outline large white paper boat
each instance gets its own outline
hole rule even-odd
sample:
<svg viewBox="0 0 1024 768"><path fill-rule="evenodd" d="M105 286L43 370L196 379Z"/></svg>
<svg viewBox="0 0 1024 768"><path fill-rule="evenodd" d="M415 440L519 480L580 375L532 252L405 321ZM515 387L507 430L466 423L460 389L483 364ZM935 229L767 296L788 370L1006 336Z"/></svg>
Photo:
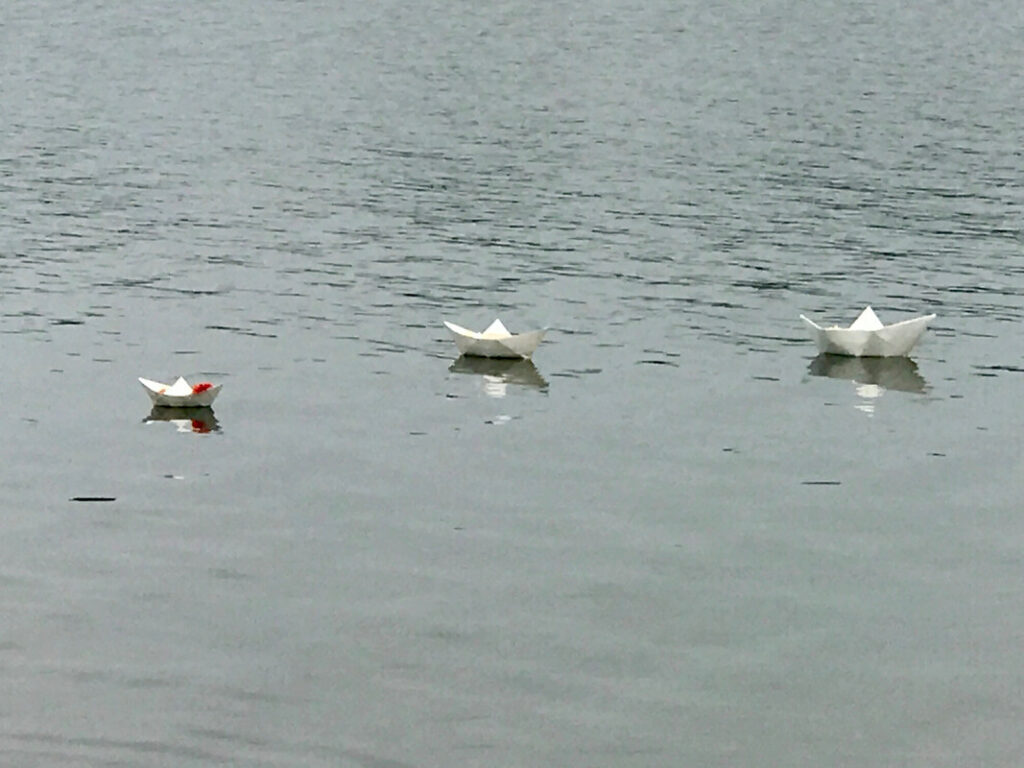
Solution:
<svg viewBox="0 0 1024 768"><path fill-rule="evenodd" d="M180 377L171 385L139 377L139 382L143 385L155 406L179 407L208 407L213 403L222 387L221 383L216 385L206 381L190 384L184 377Z"/></svg>
<svg viewBox="0 0 1024 768"><path fill-rule="evenodd" d="M497 318L493 323L482 332L475 332L444 320L445 325L452 335L456 345L462 355L495 358L530 358L544 337L547 329L512 335Z"/></svg>
<svg viewBox="0 0 1024 768"><path fill-rule="evenodd" d="M819 351L823 353L859 357L895 357L908 355L925 330L928 324L937 315L931 314L889 325L883 325L869 305L861 313L850 327L822 327L803 315L799 316L811 330Z"/></svg>

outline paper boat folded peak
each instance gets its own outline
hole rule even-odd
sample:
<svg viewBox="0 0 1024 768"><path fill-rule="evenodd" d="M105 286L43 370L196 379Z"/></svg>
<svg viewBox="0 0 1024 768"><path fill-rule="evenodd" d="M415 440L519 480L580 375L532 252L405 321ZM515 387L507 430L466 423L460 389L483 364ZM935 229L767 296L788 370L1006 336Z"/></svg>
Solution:
<svg viewBox="0 0 1024 768"><path fill-rule="evenodd" d="M799 316L811 330L814 339L821 353L863 357L896 357L908 355L936 314L931 314L888 325L882 323L869 305L849 327L830 326L824 328L803 315Z"/></svg>
<svg viewBox="0 0 1024 768"><path fill-rule="evenodd" d="M546 329L512 335L497 318L493 323L482 332L475 332L444 320L445 325L449 330L460 353L464 355L494 358L530 358L544 337Z"/></svg>
<svg viewBox="0 0 1024 768"><path fill-rule="evenodd" d="M184 377L180 377L171 385L139 377L139 382L144 386L154 406L181 407L208 407L213 403L222 387L221 383L216 385L209 382L199 382L191 385Z"/></svg>

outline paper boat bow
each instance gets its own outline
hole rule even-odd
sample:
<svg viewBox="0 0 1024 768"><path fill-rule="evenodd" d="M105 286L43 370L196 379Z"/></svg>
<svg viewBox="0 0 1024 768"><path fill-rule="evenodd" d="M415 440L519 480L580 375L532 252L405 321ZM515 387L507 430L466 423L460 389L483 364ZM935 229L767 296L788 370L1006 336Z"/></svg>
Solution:
<svg viewBox="0 0 1024 768"><path fill-rule="evenodd" d="M518 334L511 334L497 318L490 326L481 333L475 332L447 321L443 322L450 332L460 353L464 355L495 358L530 358L546 333L546 329Z"/></svg>
<svg viewBox="0 0 1024 768"><path fill-rule="evenodd" d="M895 357L908 355L925 330L928 324L937 315L931 314L889 325L883 325L869 305L861 313L853 324L846 328L836 326L822 327L803 315L799 316L810 329L820 352L825 353L861 357Z"/></svg>
<svg viewBox="0 0 1024 768"><path fill-rule="evenodd" d="M146 390L154 406L187 407L206 407L211 405L218 395L222 385L215 385L209 382L200 382L192 385L181 376L171 385L139 377L139 380Z"/></svg>

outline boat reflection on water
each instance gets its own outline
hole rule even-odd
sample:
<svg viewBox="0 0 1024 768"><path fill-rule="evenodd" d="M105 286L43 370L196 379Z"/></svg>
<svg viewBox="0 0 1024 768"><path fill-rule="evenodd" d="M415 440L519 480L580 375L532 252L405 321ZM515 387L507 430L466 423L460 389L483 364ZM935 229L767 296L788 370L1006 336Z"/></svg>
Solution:
<svg viewBox="0 0 1024 768"><path fill-rule="evenodd" d="M219 423L211 407L190 407L186 408L176 407L154 406L149 414L143 421L144 423L163 422L168 422L176 426L178 432L202 434L207 434L220 431Z"/></svg>
<svg viewBox="0 0 1024 768"><path fill-rule="evenodd" d="M476 357L463 355L454 361L448 370L453 373L477 375L482 377L484 392L490 397L501 398L506 396L508 384L547 391L548 383L539 372L531 359L509 359Z"/></svg>
<svg viewBox="0 0 1024 768"><path fill-rule="evenodd" d="M808 371L811 375L852 381L857 385L856 391L861 400L854 408L873 416L876 401L887 390L915 393L924 393L928 387L926 380L918 371L917 363L906 357L854 357L826 354L820 354L810 362Z"/></svg>
<svg viewBox="0 0 1024 768"><path fill-rule="evenodd" d="M860 384L879 386L883 389L918 393L924 392L928 384L918 371L917 363L906 357L853 357L825 354L821 354L812 360L808 370L811 375L850 380Z"/></svg>

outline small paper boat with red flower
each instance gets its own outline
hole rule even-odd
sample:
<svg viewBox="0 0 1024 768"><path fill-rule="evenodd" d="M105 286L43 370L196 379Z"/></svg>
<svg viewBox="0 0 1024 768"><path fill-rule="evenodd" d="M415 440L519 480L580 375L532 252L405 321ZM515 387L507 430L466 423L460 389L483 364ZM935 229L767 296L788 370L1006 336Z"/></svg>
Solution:
<svg viewBox="0 0 1024 768"><path fill-rule="evenodd" d="M147 391L153 405L169 407L206 407L211 406L222 388L222 384L215 385L207 381L191 384L184 377L180 377L171 385L139 377L139 381Z"/></svg>
<svg viewBox="0 0 1024 768"><path fill-rule="evenodd" d="M861 357L898 357L908 355L931 321L935 319L935 313L888 325L882 323L869 305L849 327L830 326L826 327L820 326L805 316L799 316L809 328L821 353Z"/></svg>
<svg viewBox="0 0 1024 768"><path fill-rule="evenodd" d="M495 358L530 358L544 337L546 329L512 335L498 318L497 319L482 332L475 332L445 320L445 325L451 334L460 353L469 356Z"/></svg>

